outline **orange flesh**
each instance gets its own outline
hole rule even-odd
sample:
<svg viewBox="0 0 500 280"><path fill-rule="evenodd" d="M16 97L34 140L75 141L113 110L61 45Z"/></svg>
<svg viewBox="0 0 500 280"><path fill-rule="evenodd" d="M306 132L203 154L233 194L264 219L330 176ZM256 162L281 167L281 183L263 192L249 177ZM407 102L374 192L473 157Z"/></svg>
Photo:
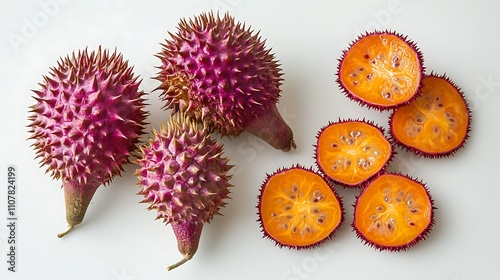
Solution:
<svg viewBox="0 0 500 280"><path fill-rule="evenodd" d="M357 201L355 208L355 216L354 225L367 240L377 245L389 247L395 247L409 244L427 229L431 222L432 208L431 201L423 185L405 177L391 174L386 174L381 176L368 186Z"/></svg>
<svg viewBox="0 0 500 280"><path fill-rule="evenodd" d="M420 96L409 104L401 107L394 113L391 123L393 136L399 141L405 145L410 146L426 153L438 154L448 152L453 150L460 146L465 140L467 133L469 118L469 113L463 98L456 88L444 78L428 76L423 81L424 86Z"/></svg>
<svg viewBox="0 0 500 280"><path fill-rule="evenodd" d="M348 122L333 124L328 127L319 135L317 147L317 160L320 167L329 177L339 182L349 185L355 186L365 181L382 169L388 161L392 152L391 144L378 128L363 122L352 121Z"/></svg>
<svg viewBox="0 0 500 280"><path fill-rule="evenodd" d="M397 36L390 34L383 33L381 34L373 34L365 37L356 42L347 52L340 67L339 77L344 87L352 94L363 101L367 103L384 107L397 105L405 102L409 100L417 93L421 78L421 62L416 51L406 42Z"/></svg>
<svg viewBox="0 0 500 280"><path fill-rule="evenodd" d="M341 222L342 216L342 211L340 203L328 184L318 175L312 172L301 169L292 169L272 176L267 182L261 198L260 209L261 218L265 231L273 238L282 244L289 246L295 246L299 247L312 245L325 239L338 227Z"/></svg>

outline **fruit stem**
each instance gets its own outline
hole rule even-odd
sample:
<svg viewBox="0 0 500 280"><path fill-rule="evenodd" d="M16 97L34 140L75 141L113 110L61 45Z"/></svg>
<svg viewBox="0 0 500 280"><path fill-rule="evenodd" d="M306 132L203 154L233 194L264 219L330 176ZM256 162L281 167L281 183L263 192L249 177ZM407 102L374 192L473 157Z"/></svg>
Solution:
<svg viewBox="0 0 500 280"><path fill-rule="evenodd" d="M69 225L65 231L58 234L57 235L58 238L61 238L68 233L75 227L71 225Z"/></svg>
<svg viewBox="0 0 500 280"><path fill-rule="evenodd" d="M293 132L287 124L278 110L276 104L274 104L264 111L255 119L248 124L245 130L253 134L266 142L276 149L286 152L290 151L292 148L296 150L296 145L293 138Z"/></svg>
<svg viewBox="0 0 500 280"><path fill-rule="evenodd" d="M74 227L82 222L84 218L85 214L95 192L100 185L96 183L81 184L73 180L63 179L62 186L64 191L66 214L66 219L68 224L68 228L62 232L57 235L60 238L64 236L71 231Z"/></svg>
<svg viewBox="0 0 500 280"><path fill-rule="evenodd" d="M169 271L176 268L190 260L193 256L193 254L185 254L183 258L178 262L171 265L167 267L168 272Z"/></svg>
<svg viewBox="0 0 500 280"><path fill-rule="evenodd" d="M176 237L179 252L183 255L183 259L176 263L167 267L168 272L169 271L183 264L192 258L195 254L198 248L199 243L204 223L199 221L183 221L179 222L172 223L172 228Z"/></svg>

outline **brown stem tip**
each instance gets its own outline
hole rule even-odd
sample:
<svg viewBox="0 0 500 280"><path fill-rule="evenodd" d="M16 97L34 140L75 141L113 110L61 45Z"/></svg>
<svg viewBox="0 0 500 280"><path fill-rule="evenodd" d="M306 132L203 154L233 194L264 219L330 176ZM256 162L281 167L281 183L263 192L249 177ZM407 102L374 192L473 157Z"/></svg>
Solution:
<svg viewBox="0 0 500 280"><path fill-rule="evenodd" d="M198 248L199 242L204 224L198 221L180 221L172 224L172 228L177 239L178 247L179 252L183 255L183 259L178 262L167 267L168 272L169 271L180 266L190 260L195 254Z"/></svg>
<svg viewBox="0 0 500 280"><path fill-rule="evenodd" d="M281 115L278 110L276 104L274 104L266 110L261 113L257 118L248 124L245 130L253 134L266 142L276 149L286 152L290 151L292 148L296 150L296 145L293 138L293 132Z"/></svg>
<svg viewBox="0 0 500 280"><path fill-rule="evenodd" d="M79 184L78 182L71 180L63 180L62 185L64 192L66 212L66 219L68 224L68 228L62 232L57 235L60 238L64 236L72 230L76 225L80 224L83 220L88 207L96 191L99 186L98 184Z"/></svg>

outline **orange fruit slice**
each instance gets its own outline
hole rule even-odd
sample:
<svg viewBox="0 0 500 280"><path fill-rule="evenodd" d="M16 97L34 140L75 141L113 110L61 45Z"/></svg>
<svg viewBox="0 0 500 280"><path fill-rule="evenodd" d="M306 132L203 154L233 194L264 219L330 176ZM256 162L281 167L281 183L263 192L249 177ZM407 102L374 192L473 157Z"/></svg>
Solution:
<svg viewBox="0 0 500 280"><path fill-rule="evenodd" d="M433 202L425 186L421 183L406 176L393 174L383 174L369 184L356 199L353 226L359 237L369 244L380 250L404 250L416 244L427 235L433 224L433 219L434 211Z"/></svg>
<svg viewBox="0 0 500 280"><path fill-rule="evenodd" d="M418 154L429 157L439 157L451 155L462 147L468 137L470 128L470 112L466 101L463 94L460 90L450 79L445 76L439 76L432 74L423 78L423 87L420 96L409 104L400 107L393 113L390 119L391 134L395 141L409 150Z"/></svg>
<svg viewBox="0 0 500 280"><path fill-rule="evenodd" d="M359 37L343 54L338 65L337 82L346 95L364 105L382 110L397 106L410 101L417 93L420 87L423 74L423 59L421 53L413 42L407 40L407 38L389 31L368 33Z"/></svg>
<svg viewBox="0 0 500 280"><path fill-rule="evenodd" d="M321 129L317 137L316 152L316 162L319 168L328 177L338 183L346 187L357 187L371 178L384 169L394 153L391 142L386 138L382 129L369 122L362 120L349 120L332 123Z"/></svg>
<svg viewBox="0 0 500 280"><path fill-rule="evenodd" d="M260 223L265 236L275 241L280 247L284 246L297 249L313 247L332 237L335 231L343 221L343 208L341 200L334 191L320 175L313 171L299 166L295 166L290 168L279 170L268 176L261 189L258 206Z"/></svg>

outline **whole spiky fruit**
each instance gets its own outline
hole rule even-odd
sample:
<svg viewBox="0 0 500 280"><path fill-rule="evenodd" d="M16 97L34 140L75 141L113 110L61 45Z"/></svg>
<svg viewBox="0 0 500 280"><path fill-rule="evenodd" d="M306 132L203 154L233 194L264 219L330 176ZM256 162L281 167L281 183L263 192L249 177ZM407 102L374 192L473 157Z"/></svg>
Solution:
<svg viewBox="0 0 500 280"><path fill-rule="evenodd" d="M29 125L37 158L41 158L41 165L45 165L53 178L62 180L66 204L66 218L69 226L66 231L57 236L61 237L76 225L81 223L91 200L98 187L108 183L115 175L119 175L123 165L129 162L130 155L135 149L143 130L147 114L143 110L145 105L143 97L144 93L138 90L140 83L134 75L133 70L116 50L110 55L108 50L99 49L90 53L86 49L60 60L57 67L51 68L50 74L45 77L40 90L34 90L36 103L32 107Z"/></svg>
<svg viewBox="0 0 500 280"><path fill-rule="evenodd" d="M136 161L139 167L136 172L141 188L139 194L145 196L143 203L150 203L149 210L154 209L158 211L157 219L162 219L167 224L171 224L172 228L177 239L179 252L183 255L183 259L179 262L166 268L170 270L190 260L197 251L199 241L204 224L210 222L215 214L220 214L219 210L227 203L223 200L228 198L231 177L228 173L232 166L228 164L228 159L223 157L223 145L218 143L211 137L211 133L204 126L188 119L182 112L174 115L160 131L154 131L154 139L150 139L148 144L141 149L141 157Z"/></svg>
<svg viewBox="0 0 500 280"><path fill-rule="evenodd" d="M157 55L161 60L160 72L156 78L161 82L159 89L163 90L162 96L166 107L175 111L184 111L188 116L200 120L223 135L237 135L247 131L259 137L277 149L288 151L295 146L292 131L280 114L276 106L281 91L282 75L278 62L259 36L227 14L222 18L211 13L204 13L188 21L181 19L176 36L170 32L171 39L162 44L163 50Z"/></svg>

